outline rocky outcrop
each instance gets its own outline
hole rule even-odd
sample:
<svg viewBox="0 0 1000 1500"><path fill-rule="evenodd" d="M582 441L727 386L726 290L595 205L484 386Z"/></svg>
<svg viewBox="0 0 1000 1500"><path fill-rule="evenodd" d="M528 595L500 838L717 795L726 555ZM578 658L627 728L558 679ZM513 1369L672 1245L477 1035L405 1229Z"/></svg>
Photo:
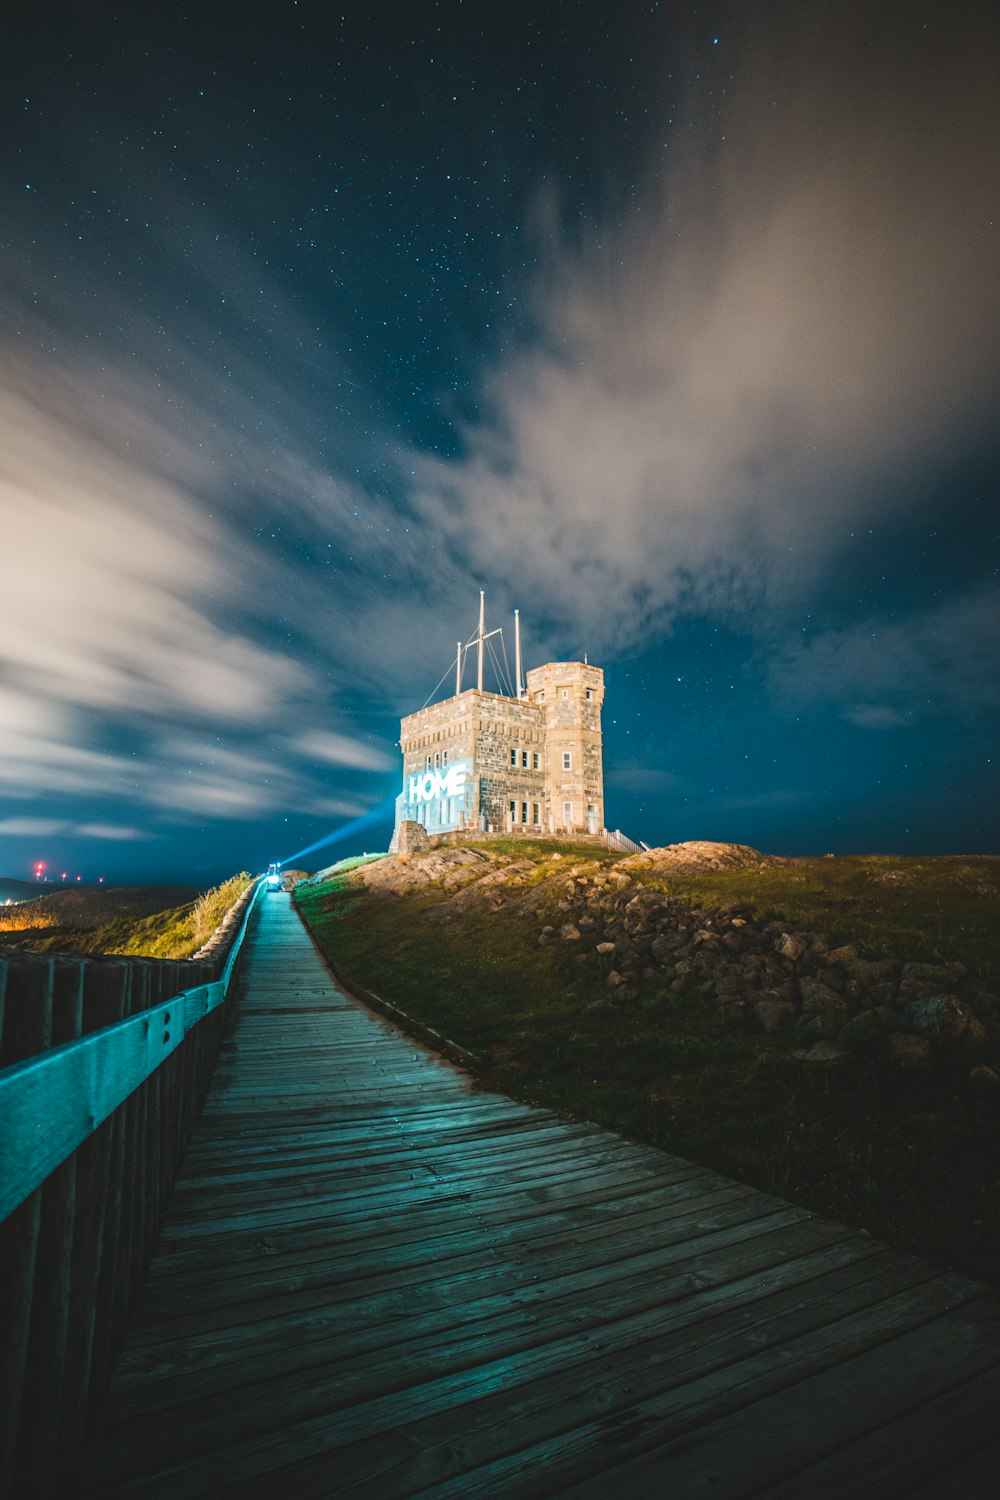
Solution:
<svg viewBox="0 0 1000 1500"><path fill-rule="evenodd" d="M738 844L706 841L690 841L657 848L621 860L619 868L627 873L646 871L673 876L700 873L707 871L761 868L784 863L779 857L765 855L752 847Z"/></svg>

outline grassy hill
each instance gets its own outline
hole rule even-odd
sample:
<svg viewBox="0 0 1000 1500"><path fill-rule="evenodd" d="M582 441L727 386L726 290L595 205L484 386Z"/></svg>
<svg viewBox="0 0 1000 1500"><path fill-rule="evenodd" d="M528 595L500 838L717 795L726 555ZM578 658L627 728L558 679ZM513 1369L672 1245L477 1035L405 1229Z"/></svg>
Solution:
<svg viewBox="0 0 1000 1500"><path fill-rule="evenodd" d="M9 901L15 903L23 902L34 899L38 895L39 887L37 882L29 882L8 878L0 878L0 904L5 904Z"/></svg>
<svg viewBox="0 0 1000 1500"><path fill-rule="evenodd" d="M298 887L295 900L338 971L475 1054L481 1081L513 1095L595 1120L851 1224L892 1244L1000 1282L1000 859L772 859L734 847L686 846L623 860L592 845L494 841L381 862Z"/></svg>
<svg viewBox="0 0 1000 1500"><path fill-rule="evenodd" d="M245 871L209 891L173 886L88 887L59 890L17 907L0 908L0 947L35 951L83 954L113 954L184 959L199 949L252 877Z"/></svg>

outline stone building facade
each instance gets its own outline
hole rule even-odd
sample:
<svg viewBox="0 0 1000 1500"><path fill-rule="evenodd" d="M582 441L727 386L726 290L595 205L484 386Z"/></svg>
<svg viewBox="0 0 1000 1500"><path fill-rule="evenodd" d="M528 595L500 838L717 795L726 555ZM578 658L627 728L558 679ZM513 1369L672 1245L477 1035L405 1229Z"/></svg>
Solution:
<svg viewBox="0 0 1000 1500"><path fill-rule="evenodd" d="M420 822L430 835L465 828L524 835L598 833L605 829L601 713L604 694L604 671L585 662L551 663L529 671L520 698L471 688L402 719L403 789L396 803L396 830L403 821Z"/></svg>

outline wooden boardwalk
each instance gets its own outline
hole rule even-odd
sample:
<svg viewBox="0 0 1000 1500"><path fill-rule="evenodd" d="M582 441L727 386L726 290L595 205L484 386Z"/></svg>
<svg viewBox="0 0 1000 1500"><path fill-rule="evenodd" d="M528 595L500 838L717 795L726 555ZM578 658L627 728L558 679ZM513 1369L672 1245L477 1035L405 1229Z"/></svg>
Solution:
<svg viewBox="0 0 1000 1500"><path fill-rule="evenodd" d="M84 1470L83 1493L93 1496L388 1497L661 1496L957 1497L1000 1494L1000 1304L971 1282L902 1256L779 1200L601 1130L472 1089L462 1073L392 1030L335 987L285 895L266 900L246 952L242 1004L174 1192L169 1215Z"/></svg>

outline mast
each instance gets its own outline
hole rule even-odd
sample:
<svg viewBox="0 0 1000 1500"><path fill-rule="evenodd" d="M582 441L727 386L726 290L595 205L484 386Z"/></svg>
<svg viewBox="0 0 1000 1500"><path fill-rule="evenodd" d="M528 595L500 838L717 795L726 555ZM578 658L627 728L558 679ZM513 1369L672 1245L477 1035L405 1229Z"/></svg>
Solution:
<svg viewBox="0 0 1000 1500"><path fill-rule="evenodd" d="M519 700L522 696L521 646L520 627L519 610L515 608L515 646L516 668L516 696Z"/></svg>
<svg viewBox="0 0 1000 1500"><path fill-rule="evenodd" d="M483 692L484 672L484 645L485 623L485 590L480 590L480 612L477 642L478 646L478 691Z"/></svg>
<svg viewBox="0 0 1000 1500"><path fill-rule="evenodd" d="M462 641L457 642L456 669L456 696L461 695L462 661Z"/></svg>

